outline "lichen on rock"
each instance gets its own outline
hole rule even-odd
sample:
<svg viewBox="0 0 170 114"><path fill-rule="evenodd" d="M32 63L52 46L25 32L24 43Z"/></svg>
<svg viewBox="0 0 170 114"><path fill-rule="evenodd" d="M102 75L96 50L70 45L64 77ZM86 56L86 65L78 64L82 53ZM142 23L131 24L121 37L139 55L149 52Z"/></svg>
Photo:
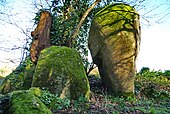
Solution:
<svg viewBox="0 0 170 114"><path fill-rule="evenodd" d="M90 88L88 80L85 73L83 64L81 58L79 54L75 49L68 48L66 47L52 46L50 47L45 49L41 52L36 68L33 78L32 87L39 87L42 89L46 89L52 93L57 94L62 98L67 97L65 98L73 99L77 99L81 96L83 96L89 99L90 93Z"/></svg>

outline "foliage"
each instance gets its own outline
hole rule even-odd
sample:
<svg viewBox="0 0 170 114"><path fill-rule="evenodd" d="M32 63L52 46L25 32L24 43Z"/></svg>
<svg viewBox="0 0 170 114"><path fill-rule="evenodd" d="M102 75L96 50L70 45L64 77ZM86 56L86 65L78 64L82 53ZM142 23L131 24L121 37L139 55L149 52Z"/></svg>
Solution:
<svg viewBox="0 0 170 114"><path fill-rule="evenodd" d="M147 68L142 68L140 72L138 73L136 77L135 84L136 91L135 91L137 96L144 96L148 98L158 99L162 98L166 98L170 97L170 80L168 78L168 74L165 70L165 72L159 71L149 71L149 69Z"/></svg>
<svg viewBox="0 0 170 114"><path fill-rule="evenodd" d="M36 17L34 18L35 22L35 24L37 24L39 20L41 12L45 10L49 11L51 13L52 19L52 25L50 37L51 37L51 43L52 45L61 46L68 46L69 42L70 44L70 39L77 26L83 15L89 7L91 4L92 6L93 1L89 0L62 1L60 0L52 0L51 3L48 3L49 7L43 8L40 9L39 12L36 13ZM87 59L88 53L87 38L88 40L88 32L90 28L91 21L95 12L99 11L102 6L103 8L103 5L106 5L114 2L114 0L104 1L104 0L93 9L85 20L83 24L80 29L79 33L76 39L74 39L71 43L73 48L76 48L80 53L82 57L84 65L87 72L87 67L89 67L89 63L90 64Z"/></svg>
<svg viewBox="0 0 170 114"><path fill-rule="evenodd" d="M2 77L4 76L6 72L8 72L6 68L2 68L4 69L0 69L0 78L4 78Z"/></svg>
<svg viewBox="0 0 170 114"><path fill-rule="evenodd" d="M163 72L159 70L160 71L153 71L155 70L150 71L150 69L146 67L143 67L139 73L137 73L137 75L138 79L142 79L145 80L143 79L149 80L156 83L163 84L169 84L170 83L169 76L170 78L169 70L166 70Z"/></svg>
<svg viewBox="0 0 170 114"><path fill-rule="evenodd" d="M67 46L71 43L73 48L76 48L81 54L86 70L86 72L89 66L90 68L89 64L90 64L87 59L88 53L88 48L87 44L88 34L90 28L91 22L95 14L102 8L107 5L114 3L129 3L133 5L131 6L140 6L135 4L141 4L144 1L136 1L134 2L126 0L119 1L115 0L101 0L91 12L90 12L85 20L82 25L79 31L77 38L76 37L73 41L69 39L72 37L72 36L75 30L83 15L92 4L93 4L94 0L73 0L69 1L57 0L52 0L49 2L44 0L43 3L45 4L42 4L40 9L39 10L36 14L36 17L34 18L35 22L35 24L37 24L39 20L41 12L45 10L50 12L52 17L52 21L51 36L51 43L52 45L61 46ZM47 7L43 7L42 5L46 6Z"/></svg>
<svg viewBox="0 0 170 114"><path fill-rule="evenodd" d="M138 82L136 82L136 91L135 91L137 96L140 97L142 96L148 98L155 99L166 98L170 97L170 93L166 87L164 88L166 89L161 89L165 87L163 85L159 85L152 82L147 82L146 80L142 80L143 82L143 83L138 80Z"/></svg>
<svg viewBox="0 0 170 114"><path fill-rule="evenodd" d="M81 97L78 98L80 99L72 101L73 105L72 103L72 112L75 113L83 113L88 112L88 111L90 107L90 103L86 98L81 96Z"/></svg>
<svg viewBox="0 0 170 114"><path fill-rule="evenodd" d="M24 61L10 74L6 77L5 78L3 82L2 81L2 86L0 87L0 91L3 93L7 93L12 91L14 90L27 89L31 86L29 82L29 86L27 82L27 85L25 82L29 81L32 79L28 80L27 81L28 77L29 76L24 75L27 74L27 71L30 75L35 71L33 70L32 69L30 73L30 69L34 68L33 67L33 64L30 59L29 57L24 60L26 61Z"/></svg>
<svg viewBox="0 0 170 114"><path fill-rule="evenodd" d="M163 80L160 81L160 79L158 75L158 74L164 76L165 79L167 77L163 75L166 72L156 71L149 71L147 75L145 74L143 75L139 73L136 77L135 84L135 98L133 97L122 97L124 96L115 97L108 94L101 85L101 82L100 77L94 75L88 76L91 87L91 92L92 90L90 102L88 101L82 97L81 96L78 100L66 101L69 99L65 100L62 100L62 104L57 95L51 94L50 93L46 91L43 98L43 102L47 104L51 108L54 113L100 113L98 114L105 113L113 113L117 114L122 113L145 113L149 114L150 113L155 114L170 113L169 107L170 103L169 104L170 96L170 87L168 82L163 83ZM58 101L54 101L57 100L61 103L57 104L62 108L56 108L54 104ZM150 74L153 79L155 77L155 79L151 81ZM155 80L159 80L159 81L155 81ZM154 75L155 72L155 76Z"/></svg>
<svg viewBox="0 0 170 114"><path fill-rule="evenodd" d="M50 11L52 16L52 22L51 35L50 33L51 39L51 43L52 45L61 46L67 46L68 43L70 39L69 39L74 31L84 12L86 11L90 4L89 3L90 0L83 0L71 1L73 2L65 1L62 5L59 0L53 0L52 2ZM84 63L87 64L87 58L86 58L88 53L87 42L88 33L90 24L89 22L90 18L87 18L84 23L80 30L78 38L73 42L72 43L73 47L80 51L81 54L83 59ZM35 23L37 23L39 19L40 15L43 10L48 10L46 9L40 9L35 18Z"/></svg>
<svg viewBox="0 0 170 114"><path fill-rule="evenodd" d="M55 110L53 109L58 110L66 109L70 107L70 100L65 98L61 99L63 98L61 98L57 95L52 94L48 91L47 90L43 90L42 93L41 97L40 95L40 100L49 108L52 110Z"/></svg>
<svg viewBox="0 0 170 114"><path fill-rule="evenodd" d="M0 114L2 114L9 113L7 111L9 108L9 100L10 96L8 95L1 95L0 93Z"/></svg>
<svg viewBox="0 0 170 114"><path fill-rule="evenodd" d="M163 74L163 76L166 76L169 80L170 78L170 70L165 70Z"/></svg>
<svg viewBox="0 0 170 114"><path fill-rule="evenodd" d="M3 81L4 79L5 78L0 76L0 86Z"/></svg>
<svg viewBox="0 0 170 114"><path fill-rule="evenodd" d="M154 113L158 114L165 113L169 113L169 108L168 110L170 95L170 90L169 81L167 78L168 75L166 71L165 72L159 71L148 71L148 73L137 74L135 82L135 90L136 98L128 97L129 98L119 97L114 97L110 95L105 91L101 85L101 82L100 77L96 76L89 76L89 79L92 91L91 100L87 101L85 98L81 97L77 100L70 100L65 98L63 99L59 98L59 96L54 94L51 94L49 91L43 90L41 96L39 97L42 102L50 109L55 113ZM162 78L159 77L161 76Z"/></svg>
<svg viewBox="0 0 170 114"><path fill-rule="evenodd" d="M146 67L144 67L140 70L140 74L142 74L150 71L150 68Z"/></svg>

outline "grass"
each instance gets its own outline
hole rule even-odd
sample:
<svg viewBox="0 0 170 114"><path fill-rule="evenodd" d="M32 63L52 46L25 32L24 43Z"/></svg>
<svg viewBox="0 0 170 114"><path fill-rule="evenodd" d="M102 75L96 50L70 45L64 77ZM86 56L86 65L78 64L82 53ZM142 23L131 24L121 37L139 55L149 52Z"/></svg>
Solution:
<svg viewBox="0 0 170 114"><path fill-rule="evenodd" d="M121 97L114 97L108 94L103 88L101 84L101 81L99 76L92 75L88 77L89 81L90 81L91 89L92 92L90 101L87 101L85 98L81 97L77 100L73 100L71 101L67 99L61 99L56 95L52 95L48 92L44 92L43 98L41 98L41 99L54 114L63 114L67 113L82 114L121 114L119 113L126 114L169 114L170 112L170 87L169 72L154 71L150 71L149 69L138 72L135 80L135 98L131 98L131 97L127 98Z"/></svg>

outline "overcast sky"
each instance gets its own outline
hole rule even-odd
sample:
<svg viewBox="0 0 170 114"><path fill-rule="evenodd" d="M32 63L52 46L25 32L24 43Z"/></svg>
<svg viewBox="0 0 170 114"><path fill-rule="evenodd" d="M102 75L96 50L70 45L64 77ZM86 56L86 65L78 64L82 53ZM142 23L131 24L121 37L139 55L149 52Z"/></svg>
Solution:
<svg viewBox="0 0 170 114"><path fill-rule="evenodd" d="M137 67L138 71L143 67L149 67L150 69L161 70L165 70L169 69L170 70L170 37L169 33L170 31L170 0L147 0L144 5L145 7L138 11L141 15L142 34L142 38L140 50L137 61ZM0 29L1 27L0 36L0 69L4 68L5 67L8 69L14 68L18 65L20 59L22 54L20 50L11 50L18 47L22 47L24 46L26 37L19 28L15 26L10 26L12 25L0 21ZM8 12L17 15L9 19L13 20L18 25L25 31L27 30L28 35L30 35L30 31L33 30L33 22L32 20L35 15L36 9L32 10L33 6L31 0L6 0L11 2L7 5L13 9ZM0 15L0 19L7 18L5 17L1 17L4 15ZM9 60L14 60L12 61L9 64ZM4 51L5 48L8 51ZM159 22L160 23L155 23L155 22ZM162 3L166 2L166 4ZM3 11L2 8L1 11ZM14 62L18 64L13 63ZM153 11L151 10L154 9ZM158 14L160 15L155 15ZM147 16L147 21L146 19Z"/></svg>

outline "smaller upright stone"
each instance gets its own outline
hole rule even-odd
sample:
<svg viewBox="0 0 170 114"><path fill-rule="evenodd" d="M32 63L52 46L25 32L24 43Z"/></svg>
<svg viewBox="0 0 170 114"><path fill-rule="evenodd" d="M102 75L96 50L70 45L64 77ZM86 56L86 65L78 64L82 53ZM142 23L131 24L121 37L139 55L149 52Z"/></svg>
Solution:
<svg viewBox="0 0 170 114"><path fill-rule="evenodd" d="M50 32L52 20L50 13L46 11L42 11L44 12L41 12L40 19L37 26L34 31L31 32L31 37L32 35L33 39L30 50L30 54L32 62L36 64L38 60L40 52L44 49L50 46Z"/></svg>
<svg viewBox="0 0 170 114"><path fill-rule="evenodd" d="M90 93L90 88L89 84L84 68L81 58L78 52L74 49L69 48L65 47L52 46L50 47L45 49L41 52L35 71L33 78L32 86L35 87L39 87L42 89L46 89L50 91L52 93L57 94L62 98L67 97L65 98L73 99L77 99L81 96L85 97L88 99L89 99Z"/></svg>

